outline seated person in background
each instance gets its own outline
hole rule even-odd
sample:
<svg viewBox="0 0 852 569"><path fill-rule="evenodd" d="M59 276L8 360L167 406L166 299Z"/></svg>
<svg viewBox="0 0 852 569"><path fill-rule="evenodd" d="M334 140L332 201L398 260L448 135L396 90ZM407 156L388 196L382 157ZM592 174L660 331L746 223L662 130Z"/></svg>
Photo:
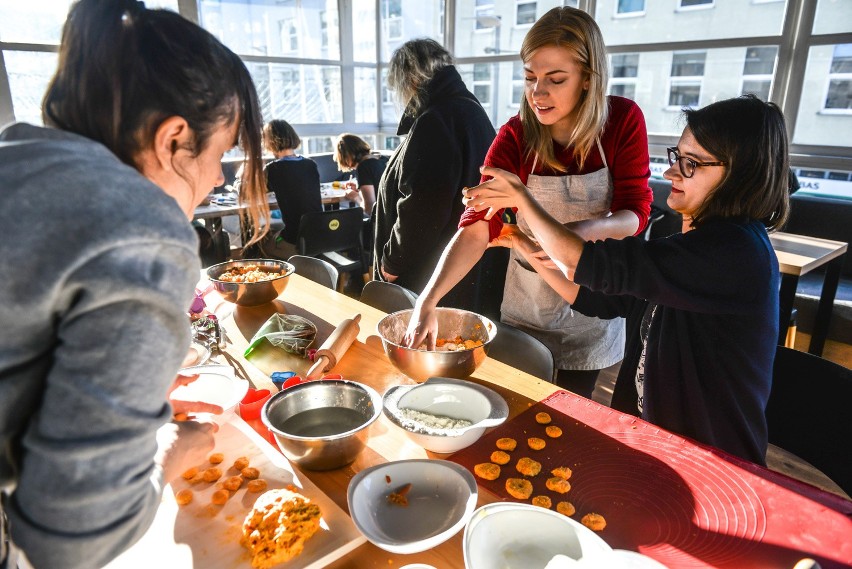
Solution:
<svg viewBox="0 0 852 569"><path fill-rule="evenodd" d="M376 190L389 158L372 152L368 143L356 135L345 133L338 137L335 148L334 159L341 171L346 172L354 170L357 180L358 188L348 188L347 199L355 202L363 209L366 216L370 215L376 200Z"/></svg>
<svg viewBox="0 0 852 569"><path fill-rule="evenodd" d="M683 215L683 233L646 242L638 237L587 242L549 216L514 175L495 168L483 168L483 174L494 178L464 192L466 204L479 210L517 206L524 215L538 244L511 228L490 244L514 247L577 312L606 318L627 317L627 346L614 393L612 406L671 430L763 465L768 442L765 409L770 393L779 322L779 266L766 231L783 227L789 212L788 145L784 117L776 105L748 96L713 103L699 110L685 110L686 126L677 146L668 150L670 167L663 175L673 183L667 205Z"/></svg>
<svg viewBox="0 0 852 569"><path fill-rule="evenodd" d="M272 120L263 127L263 139L265 148L274 155L274 160L265 166L268 191L274 192L282 217L284 227L281 231L267 239L261 246L264 254L277 258L286 259L297 252L297 242L300 220L303 214L322 211L319 173L316 163L310 159L294 153L301 143L301 139L290 124L283 120Z"/></svg>

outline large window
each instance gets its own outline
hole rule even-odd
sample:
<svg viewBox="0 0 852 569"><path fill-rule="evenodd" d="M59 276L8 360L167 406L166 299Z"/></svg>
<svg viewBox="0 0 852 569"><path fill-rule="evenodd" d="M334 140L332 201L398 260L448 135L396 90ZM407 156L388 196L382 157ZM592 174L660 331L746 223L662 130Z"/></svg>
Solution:
<svg viewBox="0 0 852 569"><path fill-rule="evenodd" d="M401 108L386 87L387 61L400 44L415 37L431 37L449 48L469 89L481 100L496 128L516 114L524 91L519 49L533 21L555 6L594 7L594 17L603 32L611 68L608 93L632 98L642 108L649 131L652 159L665 161L665 147L674 143L682 128L680 109L750 92L779 104L787 117L792 137L792 163L818 188L852 186L848 173L852 167L852 0L536 0L145 0L149 8L164 6L197 21L242 57L256 80L266 120L281 117L296 124L309 152L324 150L340 131L375 137L376 148L391 149L400 143L396 133ZM19 120L41 123L40 102L56 65L58 42L71 0L0 1L0 122Z"/></svg>

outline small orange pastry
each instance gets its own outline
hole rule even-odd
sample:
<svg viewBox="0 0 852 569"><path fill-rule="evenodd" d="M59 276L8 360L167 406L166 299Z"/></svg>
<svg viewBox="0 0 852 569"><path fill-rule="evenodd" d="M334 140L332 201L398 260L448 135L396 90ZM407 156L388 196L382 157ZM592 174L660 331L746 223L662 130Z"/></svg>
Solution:
<svg viewBox="0 0 852 569"><path fill-rule="evenodd" d="M220 468L212 467L205 470L202 474L204 482L213 482L217 480L222 476L222 472Z"/></svg>
<svg viewBox="0 0 852 569"><path fill-rule="evenodd" d="M256 479L260 476L260 472L257 468L251 467L246 467L241 470L241 474L243 478L250 480Z"/></svg>
<svg viewBox="0 0 852 569"><path fill-rule="evenodd" d="M233 468L239 471L249 466L249 459L246 457L238 457L233 464Z"/></svg>
<svg viewBox="0 0 852 569"><path fill-rule="evenodd" d="M539 474L541 470L541 464L535 460L525 457L523 457L517 462L516 466L516 470L522 474L526 476L535 476Z"/></svg>
<svg viewBox="0 0 852 569"><path fill-rule="evenodd" d="M237 491L242 485L244 479L240 476L231 476L223 482L223 486L226 490L233 491Z"/></svg>
<svg viewBox="0 0 852 569"><path fill-rule="evenodd" d="M572 475L572 471L569 467L565 466L554 468L551 472L553 476L561 478L567 481Z"/></svg>
<svg viewBox="0 0 852 569"><path fill-rule="evenodd" d="M533 450L540 450L544 449L546 445L546 441L540 438L536 437L530 437L527 442L529 447Z"/></svg>
<svg viewBox="0 0 852 569"><path fill-rule="evenodd" d="M499 450L507 451L511 452L516 448L517 442L514 438L505 437L497 440L496 445Z"/></svg>
<svg viewBox="0 0 852 569"><path fill-rule="evenodd" d="M556 511L566 516L571 516L575 514L576 510L572 503L567 501L562 501L557 503L556 507Z"/></svg>
<svg viewBox="0 0 852 569"><path fill-rule="evenodd" d="M606 522L605 518L601 515L596 513L588 513L581 518L581 523L590 529L594 531L602 531L606 526Z"/></svg>
<svg viewBox="0 0 852 569"><path fill-rule="evenodd" d="M505 485L506 491L514 498L525 500L531 496L533 489L531 482L525 479L517 478L507 478Z"/></svg>
<svg viewBox="0 0 852 569"><path fill-rule="evenodd" d="M567 493L571 488L570 483L566 480L557 476L555 476L548 479L545 484L548 489L555 492L562 494Z"/></svg>
<svg viewBox="0 0 852 569"><path fill-rule="evenodd" d="M492 463L481 463L474 466L474 472L477 476L486 480L496 480L500 476L501 470L500 466Z"/></svg>
<svg viewBox="0 0 852 569"><path fill-rule="evenodd" d="M560 427L553 425L548 425L545 430L547 436L551 438L559 438L562 434L562 430Z"/></svg>
<svg viewBox="0 0 852 569"><path fill-rule="evenodd" d="M215 491L212 495L211 500L212 503L218 505L222 505L226 503L230 497L230 493L224 489L220 489Z"/></svg>
<svg viewBox="0 0 852 569"><path fill-rule="evenodd" d="M268 485L266 480L257 478L259 479L250 480L247 485L247 489L249 492L258 493L262 492L266 490Z"/></svg>
<svg viewBox="0 0 852 569"><path fill-rule="evenodd" d="M504 465L508 463L511 458L509 454L504 451L497 450L499 451L493 451L490 457L491 461L492 462L499 465Z"/></svg>
<svg viewBox="0 0 852 569"><path fill-rule="evenodd" d="M178 505L182 506L188 504L192 501L193 497L193 492L188 489L182 489L175 494L175 499Z"/></svg>
<svg viewBox="0 0 852 569"><path fill-rule="evenodd" d="M542 507L548 509L552 506L552 502L549 496L544 495L540 495L532 498L531 503L532 505Z"/></svg>
<svg viewBox="0 0 852 569"><path fill-rule="evenodd" d="M548 413L544 412L540 412L536 414L535 419L537 423L545 425L550 423L552 419Z"/></svg>
<svg viewBox="0 0 852 569"><path fill-rule="evenodd" d="M197 467L193 467L183 472L182 476L185 480L189 480L199 473L199 468Z"/></svg>
<svg viewBox="0 0 852 569"><path fill-rule="evenodd" d="M224 454L222 453L213 453L208 457L208 461L212 464L219 464L223 462L224 458Z"/></svg>

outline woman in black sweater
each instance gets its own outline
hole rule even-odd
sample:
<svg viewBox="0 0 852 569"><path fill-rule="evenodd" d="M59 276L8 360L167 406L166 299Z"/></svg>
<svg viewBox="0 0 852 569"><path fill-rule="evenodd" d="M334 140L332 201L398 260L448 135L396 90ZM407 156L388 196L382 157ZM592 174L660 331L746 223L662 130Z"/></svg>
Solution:
<svg viewBox="0 0 852 569"><path fill-rule="evenodd" d="M676 147L668 149L670 167L663 175L673 183L668 205L683 215L683 233L647 242L639 238L586 242L554 220L529 197L515 176L488 167L482 172L495 178L465 192L467 203L477 209L517 206L524 211L539 245L513 232L500 237L492 245L514 246L577 311L602 317L628 316L627 347L613 400L615 406L665 428L764 465L768 433L764 412L770 391L779 322L779 267L766 231L782 227L788 216L788 144L783 115L776 106L746 95L685 112L687 125Z"/></svg>
<svg viewBox="0 0 852 569"><path fill-rule="evenodd" d="M283 120L272 120L264 126L263 133L264 145L276 158L265 167L268 191L274 191L285 227L271 241L263 245L264 252L268 255L285 259L297 252L297 242L300 220L304 213L323 211L321 200L319 172L316 163L310 159L294 153L301 143L301 139L290 124Z"/></svg>

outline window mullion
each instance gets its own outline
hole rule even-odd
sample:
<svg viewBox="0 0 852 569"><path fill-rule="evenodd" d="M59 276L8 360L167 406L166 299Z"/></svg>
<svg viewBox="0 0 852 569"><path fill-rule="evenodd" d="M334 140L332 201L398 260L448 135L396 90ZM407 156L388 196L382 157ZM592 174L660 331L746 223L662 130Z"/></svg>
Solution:
<svg viewBox="0 0 852 569"><path fill-rule="evenodd" d="M817 2L788 2L779 49L776 77L770 98L779 105L787 121L788 136L792 141L802 93L802 79L805 74L809 52L809 39L813 30Z"/></svg>

